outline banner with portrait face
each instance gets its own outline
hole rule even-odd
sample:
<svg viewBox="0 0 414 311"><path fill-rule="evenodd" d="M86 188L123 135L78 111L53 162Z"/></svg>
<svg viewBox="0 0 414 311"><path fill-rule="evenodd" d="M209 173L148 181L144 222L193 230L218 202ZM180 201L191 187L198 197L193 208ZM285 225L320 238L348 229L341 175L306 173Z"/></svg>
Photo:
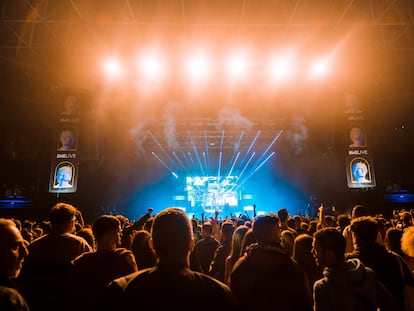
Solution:
<svg viewBox="0 0 414 311"><path fill-rule="evenodd" d="M79 112L81 100L81 97L74 92L64 92L59 96L61 99L61 106L57 121L58 121L57 138L57 145L54 154L54 159L51 164L51 168L49 186L49 192L54 193L73 193L77 191L77 184L79 169L78 155L79 127L80 120L79 117Z"/></svg>
<svg viewBox="0 0 414 311"><path fill-rule="evenodd" d="M371 188L376 186L376 182L371 151L368 144L367 135L365 124L364 111L359 97L355 94L346 94L344 103L345 105L344 112L348 125L347 134L348 138L347 143L346 168L347 184L349 188Z"/></svg>
<svg viewBox="0 0 414 311"><path fill-rule="evenodd" d="M54 193L71 193L76 192L77 188L79 165L78 161L73 159L64 159L58 160L52 162L51 172L50 179L49 188L49 192Z"/></svg>
<svg viewBox="0 0 414 311"><path fill-rule="evenodd" d="M373 164L372 158L371 160L369 156L349 156L346 161L347 183L349 188L370 188L376 186L376 182Z"/></svg>
<svg viewBox="0 0 414 311"><path fill-rule="evenodd" d="M72 126L69 126L65 125L67 126L62 126L59 130L58 136L57 139L57 151L62 152L72 152L77 151L78 137L78 132L76 127Z"/></svg>

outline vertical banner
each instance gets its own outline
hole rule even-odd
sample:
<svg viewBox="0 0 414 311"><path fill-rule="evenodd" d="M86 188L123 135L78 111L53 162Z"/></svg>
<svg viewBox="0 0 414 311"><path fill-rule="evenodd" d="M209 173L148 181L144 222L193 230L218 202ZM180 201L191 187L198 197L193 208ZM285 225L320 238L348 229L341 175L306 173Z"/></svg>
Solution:
<svg viewBox="0 0 414 311"><path fill-rule="evenodd" d="M49 193L73 193L77 191L77 186L79 167L79 162L77 159L79 132L79 121L78 112L80 105L80 97L72 94L63 94L63 102L62 102L60 115L58 121L58 130L56 140L56 150L54 153L54 158L51 165L49 188Z"/></svg>
<svg viewBox="0 0 414 311"><path fill-rule="evenodd" d="M346 161L346 169L347 183L349 188L371 188L376 186L376 182L372 157L371 153L369 151L367 135L364 123L364 113L358 97L354 94L347 94L345 97L345 106L344 113L348 122L348 129L347 133L349 138L348 141Z"/></svg>

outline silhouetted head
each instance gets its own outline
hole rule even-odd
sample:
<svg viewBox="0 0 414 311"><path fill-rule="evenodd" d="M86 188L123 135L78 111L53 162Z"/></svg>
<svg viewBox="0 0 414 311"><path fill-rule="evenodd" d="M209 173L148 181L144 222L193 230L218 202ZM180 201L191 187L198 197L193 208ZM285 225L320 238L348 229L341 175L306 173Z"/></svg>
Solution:
<svg viewBox="0 0 414 311"><path fill-rule="evenodd" d="M156 215L153 221L151 233L152 237L152 244L155 251L160 260L166 259L176 261L187 261L189 253L194 245L193 234L191 226L191 222L183 210L176 208L167 208Z"/></svg>

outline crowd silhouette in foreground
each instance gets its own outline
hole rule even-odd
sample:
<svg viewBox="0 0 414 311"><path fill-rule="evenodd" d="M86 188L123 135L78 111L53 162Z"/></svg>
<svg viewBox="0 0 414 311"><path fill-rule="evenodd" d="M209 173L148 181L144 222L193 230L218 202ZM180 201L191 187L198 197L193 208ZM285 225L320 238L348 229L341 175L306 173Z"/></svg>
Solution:
<svg viewBox="0 0 414 311"><path fill-rule="evenodd" d="M396 210L390 219L380 214L370 215L366 206L355 204L350 214L326 215L321 204L316 218L289 214L285 207L271 213L249 217L244 215L221 218L218 212L212 217L189 218L182 209L169 207L154 215L151 207L136 223L121 215L101 215L90 224L84 222L81 212L71 204L60 202L51 207L48 220L37 222L26 219L0 219L0 310L42 311L47 310L140 310L147 307L156 310L172 309L187 310L293 310L301 311L348 310L386 310L405 311L414 310L414 297L406 290L414 287L414 210Z"/></svg>

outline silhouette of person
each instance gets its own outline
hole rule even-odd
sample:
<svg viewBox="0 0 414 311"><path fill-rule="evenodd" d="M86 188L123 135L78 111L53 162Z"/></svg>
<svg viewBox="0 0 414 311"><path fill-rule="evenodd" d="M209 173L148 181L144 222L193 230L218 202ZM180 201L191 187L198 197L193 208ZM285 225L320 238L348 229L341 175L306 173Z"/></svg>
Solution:
<svg viewBox="0 0 414 311"><path fill-rule="evenodd" d="M243 254L241 254L242 244L243 246L243 240L246 234L246 233L249 229L249 227L245 225L241 225L236 227L234 231L232 236L230 252L225 262L225 275L224 280L227 285L230 285L230 278L231 272L235 263Z"/></svg>
<svg viewBox="0 0 414 311"><path fill-rule="evenodd" d="M400 265L406 266L406 263L398 254L387 251L385 246L377 242L378 230L379 225L377 219L372 216L363 216L353 219L351 222L351 229L355 248L353 252L345 255L347 259L357 258L366 266L372 269L380 282L386 287L399 305L400 306L399 310L405 310L404 299L404 281Z"/></svg>
<svg viewBox="0 0 414 311"><path fill-rule="evenodd" d="M28 254L25 242L15 222L9 219L0 218L0 310L16 310L29 311L29 306L18 290L15 280L18 276L23 265L24 261Z"/></svg>
<svg viewBox="0 0 414 311"><path fill-rule="evenodd" d="M154 250L150 247L148 243L151 238L150 232L144 229L140 229L142 230L134 231L134 235L132 239L131 247L131 251L133 252L138 269L141 270L152 267L156 264L157 258Z"/></svg>
<svg viewBox="0 0 414 311"><path fill-rule="evenodd" d="M58 151L72 151L76 150L76 140L77 142L76 136L76 132L71 128L65 128L60 132L59 139L59 144Z"/></svg>
<svg viewBox="0 0 414 311"><path fill-rule="evenodd" d="M139 310L147 302L151 304L151 308L155 310L178 309L183 310L190 310L202 303L201 310L210 310L218 308L222 310L234 310L234 302L232 294L228 286L208 275L191 270L189 264L189 256L194 244L191 223L184 211L178 208L167 208L156 215L152 223L150 245L154 250L158 259L157 264L153 267L141 270L135 273L116 279L110 283L99 304L100 310L112 310L116 309L129 310Z"/></svg>
<svg viewBox="0 0 414 311"><path fill-rule="evenodd" d="M190 256L190 266L192 270L202 272L208 274L209 272L210 265L213 259L216 249L219 247L220 243L213 235L213 227L211 221L205 221L202 226L202 238L196 243L192 252Z"/></svg>
<svg viewBox="0 0 414 311"><path fill-rule="evenodd" d="M342 234L335 227L327 227L319 230L313 235L312 252L317 264L323 271L323 278L316 281L313 286L314 307L314 311L331 310L401 310L398 306L390 291L384 285L370 267L366 265L358 258L351 259L346 257L345 253L346 241Z"/></svg>
<svg viewBox="0 0 414 311"><path fill-rule="evenodd" d="M221 237L220 241L221 241L220 245L216 249L213 259L210 266L209 275L210 275L223 282L224 282L225 272L225 261L227 257L230 253L232 241L232 236L235 228L232 221L228 220L222 222L220 226L221 232Z"/></svg>
<svg viewBox="0 0 414 311"><path fill-rule="evenodd" d="M30 243L28 247L29 253L24 263L19 281L22 290L22 294L29 304L31 310L66 310L68 299L73 299L68 294L67 288L68 284L67 282L72 268L71 261L83 253L93 251L85 239L74 234L77 222L82 224L82 213L74 206L68 203L58 202L51 209L49 213L50 232L41 236Z"/></svg>
<svg viewBox="0 0 414 311"><path fill-rule="evenodd" d="M367 177L368 172L368 168L367 163L361 160L356 162L352 165L352 172L354 180L354 182L359 183L367 183L371 182Z"/></svg>
<svg viewBox="0 0 414 311"><path fill-rule="evenodd" d="M350 147L361 147L366 146L365 139L365 135L363 129L359 127L352 127L349 134L351 143L349 146Z"/></svg>
<svg viewBox="0 0 414 311"><path fill-rule="evenodd" d="M73 167L69 164L62 166L57 169L55 181L55 187L60 188L68 188L73 187L73 181L72 183L73 175Z"/></svg>
<svg viewBox="0 0 414 311"><path fill-rule="evenodd" d="M72 310L96 310L96 304L101 293L109 282L116 278L138 271L136 262L132 251L120 247L122 230L121 226L121 222L116 216L110 215L101 215L96 219L92 225L93 235L96 241L96 251L92 252L86 252L78 256L72 261L73 267L71 273L69 286L71 290L71 295L72 299L71 304Z"/></svg>
<svg viewBox="0 0 414 311"><path fill-rule="evenodd" d="M257 242L250 245L246 253L237 260L232 270L230 277L230 288L236 299L236 304L244 310L263 310L277 302L277 309L282 310L299 310L303 311L307 310L312 311L312 294L309 288L305 273L300 266L291 259L290 255L281 245L281 230L279 225L280 221L276 214L270 213L256 216L253 221L252 229L256 238ZM286 297L295 297L298 299L286 299Z"/></svg>

